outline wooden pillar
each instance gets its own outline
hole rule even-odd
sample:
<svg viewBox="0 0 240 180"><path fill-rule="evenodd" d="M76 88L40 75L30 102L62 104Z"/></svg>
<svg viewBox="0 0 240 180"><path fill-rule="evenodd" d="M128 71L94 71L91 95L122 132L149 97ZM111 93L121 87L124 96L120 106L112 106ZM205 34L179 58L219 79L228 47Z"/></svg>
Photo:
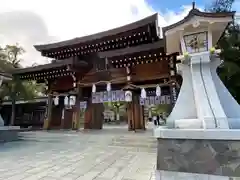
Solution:
<svg viewBox="0 0 240 180"><path fill-rule="evenodd" d="M92 103L90 98L89 97L88 102L87 108L84 114L84 129L91 129L91 125L90 122L91 124L92 110Z"/></svg>
<svg viewBox="0 0 240 180"><path fill-rule="evenodd" d="M139 98L138 94L134 94L133 92L133 97L132 102L128 103L127 111L128 117L128 129L129 131L134 130L140 129L145 130L145 124L144 117L143 112L144 114L143 108L139 103Z"/></svg>
<svg viewBox="0 0 240 180"><path fill-rule="evenodd" d="M16 97L17 99L16 94L16 87L15 86L17 85L13 84L11 95L12 105L12 109L11 116L10 125L13 126L14 126L15 122L15 117L16 119L15 115L16 117Z"/></svg>
<svg viewBox="0 0 240 180"><path fill-rule="evenodd" d="M140 116L140 108L139 108L140 106L138 100L139 100L137 95L135 94L134 93L133 99L133 103L134 115L134 119L135 129L141 129Z"/></svg>
<svg viewBox="0 0 240 180"><path fill-rule="evenodd" d="M133 116L132 109L133 111L132 106L132 102L128 102L127 107L127 111L128 125L128 130L130 131L134 129L133 126L133 122L132 117L133 119L132 114Z"/></svg>
<svg viewBox="0 0 240 180"><path fill-rule="evenodd" d="M72 110L73 110L72 114L73 112L72 117L72 129L74 130L78 130L78 128L77 124L78 122L77 123L78 120L77 116L78 112L77 112L79 107L77 106L79 105L75 105ZM75 102L78 103L78 101Z"/></svg>
<svg viewBox="0 0 240 180"><path fill-rule="evenodd" d="M78 98L77 104L78 102L78 106L76 107L78 107L76 117L77 120L76 125L77 131L80 127L81 115L80 106L80 102L82 98L83 94L82 96L82 86L81 88L79 84L78 87L78 96L77 100Z"/></svg>
<svg viewBox="0 0 240 180"><path fill-rule="evenodd" d="M143 112L142 107L139 102L139 96L138 94L134 94L133 97L133 114L134 128L135 130L140 129L145 130L145 125L143 116Z"/></svg>
<svg viewBox="0 0 240 180"><path fill-rule="evenodd" d="M60 96L58 97L59 99L59 106L58 104L59 108L59 111L58 109L59 115L60 116L58 116L60 120L60 129L64 129L64 124L65 120L64 116L65 118L65 109L64 100L64 96ZM53 114L52 117L53 119Z"/></svg>
<svg viewBox="0 0 240 180"><path fill-rule="evenodd" d="M47 129L46 130L50 128L50 126L52 115L52 107L53 99L51 94L49 94L48 97L48 101L46 102L48 102L47 106L47 110L46 117L44 120L44 122L43 129Z"/></svg>
<svg viewBox="0 0 240 180"><path fill-rule="evenodd" d="M104 105L101 103L97 104L92 104L92 111L91 124L90 122L91 129L102 129L103 125L104 115L103 116L104 109Z"/></svg>
<svg viewBox="0 0 240 180"><path fill-rule="evenodd" d="M72 115L73 120L72 118L73 125L72 129L75 130L79 130L80 126L80 101L82 98L82 87L79 86L81 85L78 85L77 90L78 93L77 94L76 103L73 110L73 117Z"/></svg>
<svg viewBox="0 0 240 180"><path fill-rule="evenodd" d="M139 104L139 114L140 118L138 119L140 119L140 123L141 129L145 130L146 129L145 124L144 111L144 107Z"/></svg>
<svg viewBox="0 0 240 180"><path fill-rule="evenodd" d="M84 117L84 129L102 129L103 123L103 119L104 119L103 115L104 107L102 103L98 104L93 104L92 105L91 100L89 100L87 109L86 109Z"/></svg>

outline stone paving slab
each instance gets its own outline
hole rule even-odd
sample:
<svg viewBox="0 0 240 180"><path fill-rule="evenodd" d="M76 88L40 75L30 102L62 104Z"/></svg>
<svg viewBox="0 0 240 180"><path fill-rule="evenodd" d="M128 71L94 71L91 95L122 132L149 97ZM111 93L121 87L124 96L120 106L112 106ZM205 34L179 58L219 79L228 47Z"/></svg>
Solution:
<svg viewBox="0 0 240 180"><path fill-rule="evenodd" d="M78 132L70 131L53 131L21 132L21 141L0 144L0 154L1 158L0 169L0 180L86 180L155 180L154 174L156 167L156 141L152 134L152 130L136 133L128 132L126 127L112 127L97 131L82 131Z"/></svg>

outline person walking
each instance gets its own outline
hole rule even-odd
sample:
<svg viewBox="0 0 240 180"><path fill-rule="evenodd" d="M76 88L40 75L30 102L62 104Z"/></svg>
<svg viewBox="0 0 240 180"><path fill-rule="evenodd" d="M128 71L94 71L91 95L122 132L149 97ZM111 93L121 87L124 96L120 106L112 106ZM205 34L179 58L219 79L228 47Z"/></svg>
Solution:
<svg viewBox="0 0 240 180"><path fill-rule="evenodd" d="M160 126L160 116L158 114L156 117L156 121L158 122L156 122L157 126Z"/></svg>
<svg viewBox="0 0 240 180"><path fill-rule="evenodd" d="M157 117L155 116L153 116L153 121L155 126L157 126Z"/></svg>

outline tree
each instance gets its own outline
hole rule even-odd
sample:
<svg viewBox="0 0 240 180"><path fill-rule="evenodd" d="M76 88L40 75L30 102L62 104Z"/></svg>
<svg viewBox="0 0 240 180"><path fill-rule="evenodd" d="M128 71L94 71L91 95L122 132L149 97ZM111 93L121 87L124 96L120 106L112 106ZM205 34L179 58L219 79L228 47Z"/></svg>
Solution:
<svg viewBox="0 0 240 180"><path fill-rule="evenodd" d="M1 102L5 97L9 97L10 100L12 100L12 108L11 125L15 124L14 123L15 115L15 104L16 100L20 99L27 100L33 99L33 98L38 96L38 90L42 87L38 85L34 82L24 82L20 80L18 76L13 76L12 81L4 83L2 87L1 86L0 96ZM3 72L11 72L15 70L16 69L21 68L20 61L21 63L21 57L24 52L25 52L23 48L17 44L15 45L6 45L5 48L0 48L0 70Z"/></svg>
<svg viewBox="0 0 240 180"><path fill-rule="evenodd" d="M233 4L235 0L215 0L211 2L210 7L209 5L206 9L205 7L206 11L213 12L227 12L231 11L232 7L232 3Z"/></svg>
<svg viewBox="0 0 240 180"><path fill-rule="evenodd" d="M33 99L33 98L38 96L39 92L43 91L42 85L38 85L36 82L32 81L22 81L17 77L13 77L13 80L9 82L4 83L2 87L1 88L0 99L2 99L7 96L11 99L14 99L14 95L17 101L19 99L28 100ZM15 45L7 45L3 48L0 48L0 71L5 72L11 72L15 70L16 69L21 68L21 57L24 52L25 52L23 48L17 44ZM16 93L12 94L9 93L14 91L14 89L16 89Z"/></svg>
<svg viewBox="0 0 240 180"><path fill-rule="evenodd" d="M239 79L240 73L240 29L239 25L233 22L228 27L224 35L219 41L217 46L222 50L221 54L220 55L221 57L224 61L222 65L218 68L218 73L221 79L230 92L236 100L240 103L240 83ZM234 0L215 0L211 5L206 8L207 11L212 12L227 12L231 11Z"/></svg>

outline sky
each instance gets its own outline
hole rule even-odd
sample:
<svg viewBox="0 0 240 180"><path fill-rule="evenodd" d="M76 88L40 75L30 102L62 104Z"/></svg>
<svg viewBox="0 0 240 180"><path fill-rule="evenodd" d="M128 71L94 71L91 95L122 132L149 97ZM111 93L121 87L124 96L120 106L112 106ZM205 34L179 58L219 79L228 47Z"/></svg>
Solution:
<svg viewBox="0 0 240 180"><path fill-rule="evenodd" d="M50 61L46 58L41 56L32 46L36 44L43 44L53 42L60 41L91 34L117 27L133 22L157 12L159 13L159 26L162 27L177 22L187 15L192 5L192 0L57 0L1 0L0 13L0 46L7 44L12 44L19 43L24 48L26 52L23 57L23 66L30 66L34 64L43 64ZM195 0L197 8L204 9L205 5L211 1L209 0ZM240 7L240 0L236 0L234 8Z"/></svg>

